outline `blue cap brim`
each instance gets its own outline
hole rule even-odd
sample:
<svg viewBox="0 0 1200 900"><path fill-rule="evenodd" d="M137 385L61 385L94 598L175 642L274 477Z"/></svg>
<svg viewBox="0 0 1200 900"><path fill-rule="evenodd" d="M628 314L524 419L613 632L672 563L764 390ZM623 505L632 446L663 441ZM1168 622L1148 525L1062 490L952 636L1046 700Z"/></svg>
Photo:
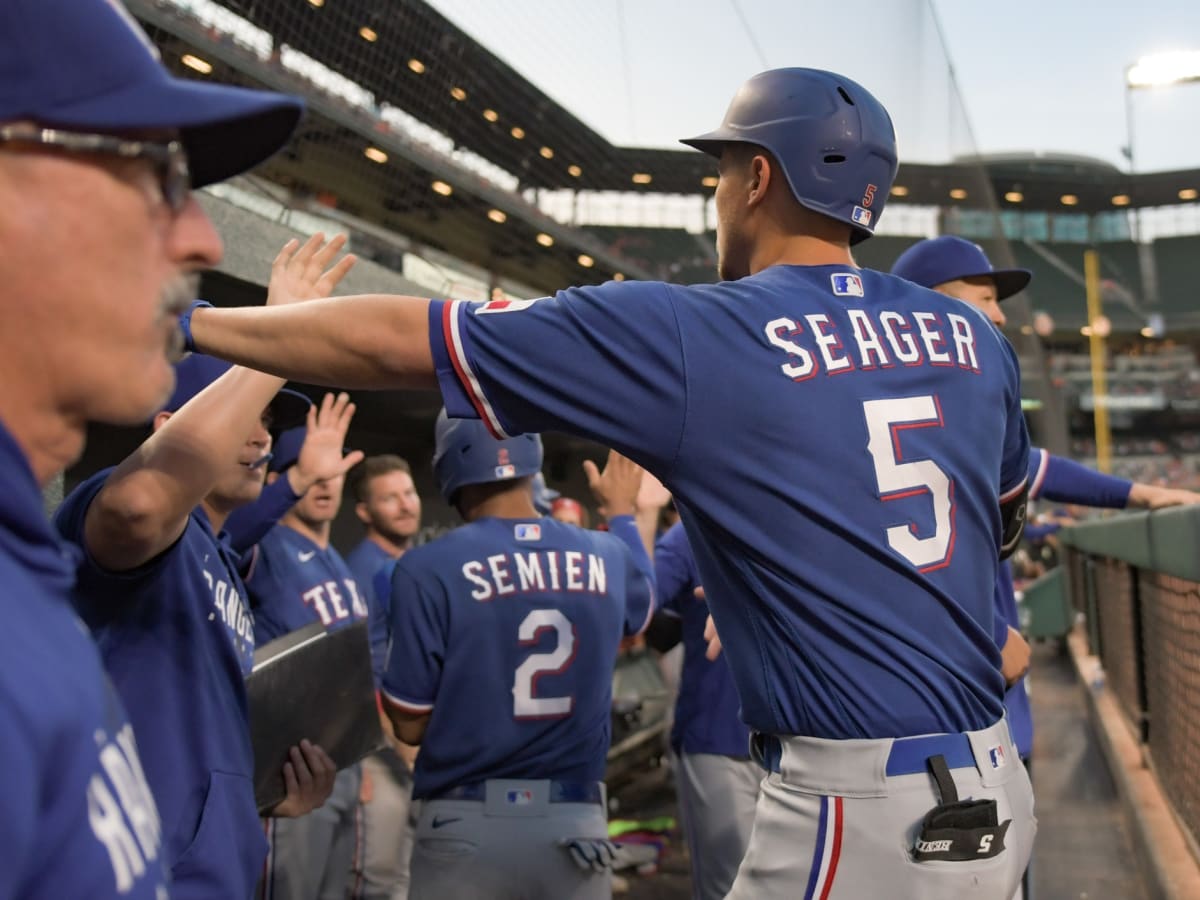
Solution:
<svg viewBox="0 0 1200 900"><path fill-rule="evenodd" d="M272 415L271 430L277 433L305 425L308 411L312 404L306 396L296 391L284 387L275 396L269 405Z"/></svg>
<svg viewBox="0 0 1200 900"><path fill-rule="evenodd" d="M161 78L140 81L102 96L93 96L40 112L39 124L109 132L145 129L178 129L188 154L193 187L203 187L248 170L274 154L286 143L299 121L303 111L303 100L286 95L172 78L164 71Z"/></svg>
<svg viewBox="0 0 1200 900"><path fill-rule="evenodd" d="M1031 271L1023 269L1006 269L977 272L979 273L956 276L956 280L977 277L984 277L991 278L995 283L998 302L1004 300L1018 293L1026 288L1032 279L1033 275Z"/></svg>

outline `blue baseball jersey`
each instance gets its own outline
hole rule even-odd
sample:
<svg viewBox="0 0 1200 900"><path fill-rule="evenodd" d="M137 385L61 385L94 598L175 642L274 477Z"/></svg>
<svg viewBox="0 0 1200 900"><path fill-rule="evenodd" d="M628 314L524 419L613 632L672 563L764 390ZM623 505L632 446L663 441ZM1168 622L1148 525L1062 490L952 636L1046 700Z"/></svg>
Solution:
<svg viewBox="0 0 1200 900"><path fill-rule="evenodd" d="M0 492L0 609L5 626L0 631L0 768L7 779L0 801L0 841L4 862L0 869L0 900L56 900L71 897L153 899L167 897L167 875L163 862L161 820L146 780L131 724L105 673L96 647L71 605L75 559L61 543L44 515L41 494L26 458L0 424L0 468L4 473L4 490Z"/></svg>
<svg viewBox="0 0 1200 900"><path fill-rule="evenodd" d="M275 526L260 542L247 581L254 617L255 639L261 644L318 621L329 632L367 618L367 606L354 577L336 549L331 546L324 548L285 524Z"/></svg>
<svg viewBox="0 0 1200 900"><path fill-rule="evenodd" d="M1071 503L1101 508L1126 508L1133 483L1129 480L1105 474L1068 459L1057 456L1039 448L1033 448L1030 453L1029 470L1030 499L1043 498L1057 502Z"/></svg>
<svg viewBox="0 0 1200 900"><path fill-rule="evenodd" d="M682 523L676 523L661 536L656 545L654 561L661 612L680 618L684 653L671 739L674 752L718 754L735 757L748 757L750 731L740 718L738 698L732 672L725 653L711 661L706 658L707 642L703 636L709 612L706 601L695 596L693 591L700 583L694 559Z"/></svg>
<svg viewBox="0 0 1200 900"><path fill-rule="evenodd" d="M194 510L181 537L172 547L138 569L117 573L104 570L86 554L84 525L87 509L110 475L107 469L84 482L66 498L55 519L61 534L84 550L84 561L80 567L77 606L84 621L93 629L104 663L128 711L141 748L145 772L162 817L166 862L170 869L174 898L249 897L266 855L266 842L256 808L244 678L253 665L254 630L237 564L238 554L213 532L202 509Z"/></svg>
<svg viewBox="0 0 1200 900"><path fill-rule="evenodd" d="M381 682L383 671L386 665L387 643L390 630L390 571L381 591L376 589L377 577L394 559L383 548L369 538L365 538L346 555L346 563L365 597L368 608L368 629L373 667L377 685Z"/></svg>
<svg viewBox="0 0 1200 900"><path fill-rule="evenodd" d="M241 553L249 555L260 541L301 498L294 493L287 478L281 477L264 486L258 500L232 511L224 524L223 530L228 536L230 544ZM247 558L248 564L253 558Z"/></svg>
<svg viewBox="0 0 1200 900"><path fill-rule="evenodd" d="M1021 757L1026 760L1032 755L1033 725L1031 708L1024 677L1005 692L1005 708L1012 737ZM1002 623L1007 639L1007 626L1021 631L1019 615L1009 561L1004 561L999 568L995 589L995 604L997 619Z"/></svg>
<svg viewBox="0 0 1200 900"><path fill-rule="evenodd" d="M431 713L414 772L414 798L432 797L454 786L496 778L602 780L610 740L612 671L621 637L643 631L653 609L653 574L630 517L634 537L587 531L549 519L484 518L409 552L396 562L392 582L392 640L382 689L389 701L409 713Z"/></svg>
<svg viewBox="0 0 1200 900"><path fill-rule="evenodd" d="M1021 411L1018 364L1011 346L977 309L892 276L840 266L777 266L735 282L692 286L626 282L571 289L534 301L435 302L430 305L431 348L449 415L482 417L499 434L564 430L614 447L659 476L676 499L734 675L746 724L765 732L837 739L890 737L986 728L1001 717L1004 688L992 628L992 601L1001 535L1000 501L1022 492L1028 465L1028 437Z"/></svg>

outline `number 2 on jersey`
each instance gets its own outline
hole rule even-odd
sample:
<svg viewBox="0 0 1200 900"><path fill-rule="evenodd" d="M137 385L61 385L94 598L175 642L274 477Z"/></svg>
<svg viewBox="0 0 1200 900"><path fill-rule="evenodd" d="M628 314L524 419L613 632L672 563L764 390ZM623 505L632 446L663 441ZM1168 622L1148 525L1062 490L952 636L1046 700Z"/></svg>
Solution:
<svg viewBox="0 0 1200 900"><path fill-rule="evenodd" d="M565 717L571 713L573 706L573 696L547 697L535 697L536 681L543 675L559 674L565 671L575 657L575 629L569 619L558 609L539 609L529 613L518 627L518 638L522 645L535 645L543 631L552 630L556 631L556 643L554 649L548 652L532 654L516 669L513 690L515 719L541 719Z"/></svg>
<svg viewBox="0 0 1200 900"><path fill-rule="evenodd" d="M869 437L867 448L872 458L881 500L888 501L929 493L933 503L935 529L931 536L917 537L914 524L890 526L886 530L888 545L924 573L949 565L954 543L954 483L938 464L929 459L904 462L899 433L906 429L944 426L940 406L934 396L923 396L865 401L863 405Z"/></svg>

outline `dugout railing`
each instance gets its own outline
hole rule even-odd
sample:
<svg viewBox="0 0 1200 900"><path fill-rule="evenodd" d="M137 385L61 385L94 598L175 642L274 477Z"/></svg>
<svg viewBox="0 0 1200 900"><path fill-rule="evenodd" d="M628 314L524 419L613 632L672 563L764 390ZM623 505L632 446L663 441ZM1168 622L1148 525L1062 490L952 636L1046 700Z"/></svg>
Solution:
<svg viewBox="0 0 1200 900"><path fill-rule="evenodd" d="M1084 616L1090 652L1100 659L1105 680L1143 754L1195 850L1200 832L1200 507L1146 512L1083 523L1061 531L1067 589L1072 607Z"/></svg>

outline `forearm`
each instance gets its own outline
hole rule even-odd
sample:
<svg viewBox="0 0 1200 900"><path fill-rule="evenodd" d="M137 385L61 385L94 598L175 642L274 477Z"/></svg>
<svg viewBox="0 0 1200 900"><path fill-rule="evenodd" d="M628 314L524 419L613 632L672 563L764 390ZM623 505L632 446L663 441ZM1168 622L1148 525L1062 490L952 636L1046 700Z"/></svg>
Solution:
<svg viewBox="0 0 1200 900"><path fill-rule="evenodd" d="M364 295L324 299L277 307L208 308L195 310L191 324L193 338L200 351L292 380L333 387L368 389L413 389L436 388L432 357L428 343L428 299L393 295Z"/></svg>
<svg viewBox="0 0 1200 900"><path fill-rule="evenodd" d="M298 501L300 497L285 476L266 486L256 502L232 511L223 528L230 536L231 546L243 554L257 544Z"/></svg>
<svg viewBox="0 0 1200 900"><path fill-rule="evenodd" d="M1129 502L1132 483L1127 480L1102 473L1065 458L1050 455L1045 464L1045 472L1038 496L1056 502L1070 503L1103 508L1124 508Z"/></svg>
<svg viewBox="0 0 1200 900"><path fill-rule="evenodd" d="M115 571L131 570L159 554L178 538L190 513L211 490L218 477L239 459L249 434L283 381L262 373L235 367L187 403L116 468L88 510L85 528L88 550L100 565Z"/></svg>

